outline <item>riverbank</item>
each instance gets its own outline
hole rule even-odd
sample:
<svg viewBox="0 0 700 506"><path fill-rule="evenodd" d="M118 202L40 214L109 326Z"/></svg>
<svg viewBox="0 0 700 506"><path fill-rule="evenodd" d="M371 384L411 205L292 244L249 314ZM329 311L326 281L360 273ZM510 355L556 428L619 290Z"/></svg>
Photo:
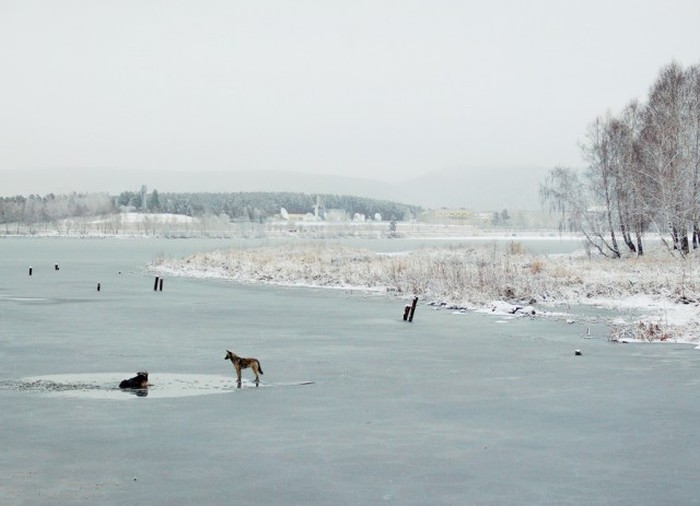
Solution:
<svg viewBox="0 0 700 506"><path fill-rule="evenodd" d="M0 237L70 237L77 238L127 237L194 238L286 238L325 239L356 238L377 239L396 238L449 239L520 235L536 237L550 240L563 237L552 228L532 229L501 227L491 228L483 224L476 225L467 223L434 223L414 221L338 221L296 220L232 221L227 215L203 215L194 217L180 214L124 212L97 216L86 216L47 221L36 221L31 223L7 222L0 226Z"/></svg>
<svg viewBox="0 0 700 506"><path fill-rule="evenodd" d="M567 319L566 308L579 305L618 310L621 316L609 320L610 340L691 343L700 342L700 323L696 316L700 306L700 283L696 282L700 265L695 257L679 259L661 247L649 249L644 257L631 257L615 260L578 253L563 255L537 255L529 253L517 242L509 241L503 249L487 244L482 247L442 247L387 254L337 245L313 244L222 250L192 255L181 259L158 259L148 267L155 272L172 276L228 279L236 282L358 290L407 298L417 296L425 303L457 310L475 310L526 315L547 315Z"/></svg>

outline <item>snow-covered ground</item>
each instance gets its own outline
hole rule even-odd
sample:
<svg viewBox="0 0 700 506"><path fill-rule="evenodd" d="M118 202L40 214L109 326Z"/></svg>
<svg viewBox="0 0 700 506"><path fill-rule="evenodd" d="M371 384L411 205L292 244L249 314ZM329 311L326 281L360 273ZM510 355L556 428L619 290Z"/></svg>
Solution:
<svg viewBox="0 0 700 506"><path fill-rule="evenodd" d="M196 254L183 259L160 259L149 266L155 271L174 276L204 277L230 279L238 282L349 289L393 294L406 297L419 296L422 301L449 308L484 310L496 314L547 315L565 318L562 307L581 305L617 310L623 315L635 314L633 318L621 316L610 321L611 339L624 341L700 342L700 323L697 317L700 297L697 280L698 260L693 257L681 259L660 248L650 249L644 257L630 257L616 260L579 254L563 255L531 255L523 251L515 244L502 253L492 247L463 249L447 247L386 254L340 246L314 245L295 245L250 249L235 249Z"/></svg>
<svg viewBox="0 0 700 506"><path fill-rule="evenodd" d="M193 223L197 220L189 216L169 213L160 213L156 214L152 213L142 213L128 212L126 213L121 213L120 215L122 223L147 223L149 220L161 223L184 224L185 223ZM100 222L104 220L95 220L95 222Z"/></svg>

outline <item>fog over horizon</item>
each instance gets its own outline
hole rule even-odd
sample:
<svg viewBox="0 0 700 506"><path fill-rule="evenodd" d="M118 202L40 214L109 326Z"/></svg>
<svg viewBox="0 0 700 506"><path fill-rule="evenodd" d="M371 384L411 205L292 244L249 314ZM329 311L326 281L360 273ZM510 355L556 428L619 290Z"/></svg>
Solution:
<svg viewBox="0 0 700 506"><path fill-rule="evenodd" d="M122 190L142 184L168 192L168 185L239 191L269 179L268 189L294 188L294 175L313 193L331 178L341 190L362 181L377 194L416 199L417 203L473 206L476 197L498 199L498 184L536 178L548 167L584 165L579 147L589 123L609 110L617 112L634 98L643 99L661 67L675 61L684 66L698 63L700 3L687 0L554 2L539 0L525 4L504 0L478 5L456 1L316 2L140 1L110 2L5 0L0 5L0 65L4 70L0 93L0 195L74 191L117 191L111 175L123 172ZM227 173L234 182L224 188L213 174ZM454 185L478 185L457 198ZM189 183L179 182L183 173L200 174ZM505 192L500 198L509 203L519 195ZM171 176L148 180L154 172ZM234 180L244 173L251 181Z"/></svg>
<svg viewBox="0 0 700 506"><path fill-rule="evenodd" d="M484 211L508 209L513 210L540 210L539 185L549 169L534 167L497 167L487 169L475 167L440 171L416 177L399 178L392 183L366 178L286 171L180 171L63 169L4 171L7 176L0 188L0 197L36 195L82 193L105 193L116 195L124 191L139 191L144 184L149 192L156 190L160 193L220 192L290 192L316 194L354 195L419 205L427 208L456 207Z"/></svg>

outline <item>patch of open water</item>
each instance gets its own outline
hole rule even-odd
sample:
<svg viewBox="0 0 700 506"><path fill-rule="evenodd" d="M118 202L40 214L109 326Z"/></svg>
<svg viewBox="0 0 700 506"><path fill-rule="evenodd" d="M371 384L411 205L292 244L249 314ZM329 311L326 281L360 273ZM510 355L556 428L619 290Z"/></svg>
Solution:
<svg viewBox="0 0 700 506"><path fill-rule="evenodd" d="M235 378L230 375L183 374L161 373L150 376L148 389L119 389L118 383L131 375L127 373L83 373L81 374L63 374L36 376L0 382L0 389L37 393L42 395L86 399L127 400L137 397L146 397L158 399L184 397L225 393L237 390L238 386ZM307 381L280 383L271 383L261 382L257 386L253 380L242 378L241 388L265 388L289 386L300 386L312 384L312 381Z"/></svg>

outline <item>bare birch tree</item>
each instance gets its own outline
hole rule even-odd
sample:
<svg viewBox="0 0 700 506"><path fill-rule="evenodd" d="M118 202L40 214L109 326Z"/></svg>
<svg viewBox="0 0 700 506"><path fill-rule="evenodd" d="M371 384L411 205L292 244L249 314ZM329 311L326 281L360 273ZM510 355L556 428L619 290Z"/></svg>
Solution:
<svg viewBox="0 0 700 506"><path fill-rule="evenodd" d="M682 100L684 88L684 73L678 65L674 63L663 69L651 89L645 110L644 125L641 136L641 151L644 169L648 176L646 180L654 185L646 188L645 197L648 201L650 208L654 209L654 221L659 232L663 235L665 230L670 230L673 248L685 253L689 251L687 232L693 205L686 165L683 154L683 141Z"/></svg>
<svg viewBox="0 0 700 506"><path fill-rule="evenodd" d="M647 102L631 101L618 117L609 113L596 119L589 127L586 138L580 147L588 166L579 183L581 191L577 193L572 187L577 180L569 170L555 168L540 189L542 199L561 212L566 207L570 219L575 220L576 226L602 254L618 258L622 255L618 242L619 236L632 254L643 255L642 235L652 224L669 248L686 256L690 250L688 235L692 234L693 249L700 247L700 67L696 65L685 70L675 62L661 69L650 89ZM670 243L664 240L670 235Z"/></svg>
<svg viewBox="0 0 700 506"><path fill-rule="evenodd" d="M615 231L619 228L614 218L615 199L619 185L617 172L614 163L615 147L610 136L612 130L610 126L612 119L609 114L602 118L597 118L589 127L586 141L581 147L584 158L588 163L586 175L595 199L595 208L590 210L602 216L605 224L605 229L598 227L594 234L612 257L618 258L621 256ZM595 220L593 223L599 224L599 220Z"/></svg>

